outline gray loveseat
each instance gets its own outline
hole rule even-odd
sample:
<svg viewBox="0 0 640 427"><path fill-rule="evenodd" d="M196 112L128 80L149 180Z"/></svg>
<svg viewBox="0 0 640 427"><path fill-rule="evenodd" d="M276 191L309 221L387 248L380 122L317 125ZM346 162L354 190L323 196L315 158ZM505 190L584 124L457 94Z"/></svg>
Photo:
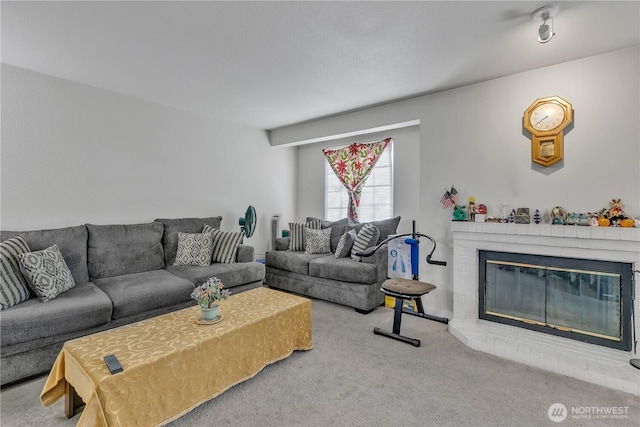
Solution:
<svg viewBox="0 0 640 427"><path fill-rule="evenodd" d="M205 223L219 229L222 217L205 218L159 219L149 223L128 225L83 225L56 229L20 232L0 231L0 241L22 235L33 252L57 244L75 280L75 287L44 303L34 296L26 301L0 311L1 379L2 385L48 371L65 341L92 333L148 318L197 304L190 296L196 284L204 283L209 277L217 276L233 294L262 286L265 272L264 265L253 261L254 249L250 246L239 244L235 263L214 263L209 266L174 266L178 242L178 232L201 233Z"/></svg>
<svg viewBox="0 0 640 427"><path fill-rule="evenodd" d="M380 291L381 285L387 278L387 250L385 244L372 256L356 262L349 257L335 258L334 253L342 235L352 229L359 231L364 223L349 223L346 218L338 221L321 221L321 229L331 228L331 254L307 254L302 251L289 251L289 238L276 239L276 250L266 251L266 273L265 282L271 288L280 289L336 303L354 308L361 313L368 313L384 302L384 296ZM376 243L382 242L390 235L395 234L400 220L400 216L390 219L371 222L381 231ZM307 218L308 223L316 218Z"/></svg>

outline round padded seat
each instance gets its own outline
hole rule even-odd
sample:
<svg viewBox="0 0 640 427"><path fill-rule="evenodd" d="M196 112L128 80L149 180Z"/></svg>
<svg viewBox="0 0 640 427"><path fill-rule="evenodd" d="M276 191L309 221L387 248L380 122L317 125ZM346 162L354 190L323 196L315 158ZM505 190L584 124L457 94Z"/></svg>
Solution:
<svg viewBox="0 0 640 427"><path fill-rule="evenodd" d="M382 286L382 289L396 294L411 296L420 296L430 292L437 287L434 285L416 280L397 278L392 278L385 281Z"/></svg>

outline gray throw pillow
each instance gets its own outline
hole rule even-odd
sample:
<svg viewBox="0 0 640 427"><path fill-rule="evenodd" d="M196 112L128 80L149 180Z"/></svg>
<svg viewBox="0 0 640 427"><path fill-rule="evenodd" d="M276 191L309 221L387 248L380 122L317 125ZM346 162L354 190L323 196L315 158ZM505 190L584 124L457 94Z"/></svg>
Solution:
<svg viewBox="0 0 640 427"><path fill-rule="evenodd" d="M361 261L361 257L356 255L357 253L361 253L369 247L375 246L379 237L380 233L377 227L369 223L365 223L362 227L358 233L355 241L351 251L351 258L356 261Z"/></svg>
<svg viewBox="0 0 640 427"><path fill-rule="evenodd" d="M38 298L43 302L56 298L60 294L69 290L75 286L75 282L67 265L56 244L50 247L40 251L31 252L18 255L21 270L29 286L35 293Z"/></svg>
<svg viewBox="0 0 640 427"><path fill-rule="evenodd" d="M22 236L18 236L4 241L0 244L0 310L8 308L12 306L28 300L30 295L28 286L26 281L20 270L18 255L30 252L28 245Z"/></svg>
<svg viewBox="0 0 640 427"><path fill-rule="evenodd" d="M181 266L209 266L211 263L213 248L213 240L212 233L186 233L178 232L178 242L175 262L174 265Z"/></svg>
<svg viewBox="0 0 640 427"><path fill-rule="evenodd" d="M340 258L349 257L354 243L358 234L354 230L350 230L342 235L337 245L335 253L335 258Z"/></svg>
<svg viewBox="0 0 640 427"><path fill-rule="evenodd" d="M323 229L317 229L305 228L305 254L323 254L331 252L330 244L331 228Z"/></svg>

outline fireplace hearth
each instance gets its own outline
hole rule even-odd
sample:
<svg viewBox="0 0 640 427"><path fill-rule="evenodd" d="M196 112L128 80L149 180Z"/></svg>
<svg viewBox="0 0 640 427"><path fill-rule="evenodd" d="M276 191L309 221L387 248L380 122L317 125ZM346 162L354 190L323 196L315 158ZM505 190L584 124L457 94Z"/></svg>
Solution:
<svg viewBox="0 0 640 427"><path fill-rule="evenodd" d="M453 313L448 326L450 333L470 348L564 375L640 396L640 370L631 366L630 360L640 357L634 351L635 343L640 335L640 300L630 296L640 294L639 280L633 281L631 271L640 270L640 228L569 226L541 224L519 224L452 222L453 248ZM480 303L480 255L482 251L601 262L622 265L622 274L581 265L546 266L542 272L536 267L509 266L491 265L499 270L500 283L492 296ZM529 295L530 289L522 286L526 280L545 288L544 297ZM580 297L584 297L583 303L590 307L590 316L581 315L575 308ZM528 307L516 309L511 304L519 299L536 301ZM520 286L508 285L508 274L519 276ZM547 293L560 295L559 303L546 301ZM535 265L540 263L506 259L507 262ZM499 317L499 322L485 318L485 314ZM632 309L636 312L635 320L628 317ZM627 274L631 281L628 286L624 285ZM572 326L565 325L564 320L574 321ZM600 315L608 311L613 312L614 316ZM618 286L615 276L620 277L621 282ZM536 328L548 329L544 333ZM514 271L507 274L509 267ZM527 328L519 327L526 323Z"/></svg>

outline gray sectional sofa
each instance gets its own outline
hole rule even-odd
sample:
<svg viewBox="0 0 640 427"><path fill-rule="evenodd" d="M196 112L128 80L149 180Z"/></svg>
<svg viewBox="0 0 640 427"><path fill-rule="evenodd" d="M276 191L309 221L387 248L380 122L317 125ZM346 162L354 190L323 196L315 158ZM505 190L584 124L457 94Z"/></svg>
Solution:
<svg viewBox="0 0 640 427"><path fill-rule="evenodd" d="M346 218L338 221L321 221L321 229L331 228L331 254L306 254L302 251L289 251L289 238L276 238L276 249L265 253L266 267L265 283L271 288L281 289L303 295L328 301L354 308L361 313L367 313L384 303L384 296L380 291L381 285L387 278L387 250L385 244L372 256L356 262L350 258L335 258L334 253L342 235L352 229L358 231L365 223L349 223ZM372 222L381 232L376 244L382 242L390 235L395 234L400 220L400 216L386 220ZM315 220L317 218L307 218L307 222Z"/></svg>
<svg viewBox="0 0 640 427"><path fill-rule="evenodd" d="M96 225L90 224L56 229L20 232L0 231L0 241L22 235L33 252L57 244L71 272L76 284L73 288L44 303L34 296L26 301L0 311L1 381L2 385L48 371L65 341L92 333L137 321L197 304L190 296L195 286L214 276L218 277L233 294L262 286L265 273L264 265L254 261L254 249L250 246L239 244L235 263L214 263L208 266L174 266L179 232L200 233L205 223L219 229L222 217L204 218L158 219L150 223L127 225Z"/></svg>

